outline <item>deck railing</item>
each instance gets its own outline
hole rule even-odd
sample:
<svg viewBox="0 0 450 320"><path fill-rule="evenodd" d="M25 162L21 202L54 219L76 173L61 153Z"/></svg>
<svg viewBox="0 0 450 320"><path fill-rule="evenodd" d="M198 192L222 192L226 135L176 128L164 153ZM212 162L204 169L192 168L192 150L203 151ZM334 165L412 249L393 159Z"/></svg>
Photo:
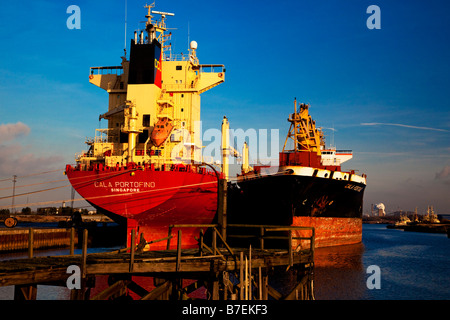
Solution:
<svg viewBox="0 0 450 320"><path fill-rule="evenodd" d="M288 240L283 243L288 245L285 247L276 249L287 249L290 257L289 264L293 266L293 254L301 249L306 253L310 255L313 262L314 258L315 236L315 231L314 227L295 226L265 225L239 224L228 224L225 237L218 230L219 224L177 224L169 226L168 237L161 240L167 240L167 251L170 247L170 242L173 237L172 232L174 228L179 229L177 242L178 242L177 250L181 250L181 228L200 228L199 243L199 252L202 256L204 248L213 255L221 253L217 249L217 237L221 240L222 244L226 247L230 254L234 255L233 251L228 243L229 238L240 239L242 240L259 239L259 249L265 249L267 240ZM209 248L204 242L204 230L208 228L212 228L212 248ZM246 233L231 233L230 230L234 228L241 229L252 229L259 230L259 234L254 232ZM278 235L267 235L271 232L278 232ZM300 233L309 232L309 236L305 236ZM248 245L248 243L241 241L240 245ZM301 234L298 236L294 235L295 230ZM294 244L294 240L297 241L297 245ZM280 232L285 234L279 234Z"/></svg>

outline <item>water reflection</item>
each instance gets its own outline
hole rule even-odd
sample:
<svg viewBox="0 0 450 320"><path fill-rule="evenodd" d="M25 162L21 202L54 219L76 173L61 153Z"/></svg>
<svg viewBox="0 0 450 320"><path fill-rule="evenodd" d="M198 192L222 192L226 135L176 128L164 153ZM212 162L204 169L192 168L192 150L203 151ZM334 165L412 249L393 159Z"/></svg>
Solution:
<svg viewBox="0 0 450 320"><path fill-rule="evenodd" d="M363 265L363 255L365 250L364 243L352 245L333 247L319 248L315 250L315 257L314 284L315 298L318 300L337 300L344 299L348 300L361 299L366 299L366 280L365 271Z"/></svg>

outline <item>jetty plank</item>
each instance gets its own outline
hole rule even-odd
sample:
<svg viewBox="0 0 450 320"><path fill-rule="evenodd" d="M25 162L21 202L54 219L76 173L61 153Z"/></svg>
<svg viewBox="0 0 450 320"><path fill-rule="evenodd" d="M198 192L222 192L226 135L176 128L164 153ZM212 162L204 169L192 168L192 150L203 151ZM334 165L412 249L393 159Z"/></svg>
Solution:
<svg viewBox="0 0 450 320"><path fill-rule="evenodd" d="M47 282L62 281L60 280L66 281L69 275L67 273L67 267L61 267L63 268L40 269L24 271L12 272L4 273L0 271L0 286L19 285L35 284Z"/></svg>

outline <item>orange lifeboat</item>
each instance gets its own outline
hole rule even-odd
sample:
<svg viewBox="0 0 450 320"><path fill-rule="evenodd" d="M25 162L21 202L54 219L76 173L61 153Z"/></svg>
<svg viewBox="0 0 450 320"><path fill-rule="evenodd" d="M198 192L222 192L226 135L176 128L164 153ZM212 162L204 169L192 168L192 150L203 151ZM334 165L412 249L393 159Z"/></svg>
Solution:
<svg viewBox="0 0 450 320"><path fill-rule="evenodd" d="M173 129L173 125L170 123L168 118L164 116L164 118L159 119L154 128L151 135L151 138L155 146L158 147L163 144L165 140L169 137L170 133Z"/></svg>

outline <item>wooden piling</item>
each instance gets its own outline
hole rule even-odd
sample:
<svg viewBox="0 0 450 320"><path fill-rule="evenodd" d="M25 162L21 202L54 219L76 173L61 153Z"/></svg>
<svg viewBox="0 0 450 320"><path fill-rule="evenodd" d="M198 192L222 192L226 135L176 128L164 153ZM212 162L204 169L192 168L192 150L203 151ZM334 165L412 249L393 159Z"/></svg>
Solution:
<svg viewBox="0 0 450 320"><path fill-rule="evenodd" d="M75 229L72 227L70 230L70 249L69 253L70 255L74 255L75 239Z"/></svg>
<svg viewBox="0 0 450 320"><path fill-rule="evenodd" d="M37 287L36 283L31 285L15 285L14 288L14 300L22 301L25 300L36 300L37 296Z"/></svg>
<svg viewBox="0 0 450 320"><path fill-rule="evenodd" d="M86 276L86 272L87 272L86 268L87 256L88 236L88 230L84 228L83 233L82 252L82 261L81 272L82 278L83 280Z"/></svg>
<svg viewBox="0 0 450 320"><path fill-rule="evenodd" d="M34 233L33 228L29 228L28 231L28 257L31 258L33 257L33 253L34 237Z"/></svg>
<svg viewBox="0 0 450 320"><path fill-rule="evenodd" d="M220 179L218 182L218 191L219 195L218 202L218 223L220 235L225 239L227 236L227 180L225 179Z"/></svg>
<svg viewBox="0 0 450 320"><path fill-rule="evenodd" d="M134 229L132 229L131 234L131 240L130 257L130 261L129 272L133 272L134 259L136 247L136 240L135 242L136 230Z"/></svg>
<svg viewBox="0 0 450 320"><path fill-rule="evenodd" d="M244 300L249 300L249 278L248 269L249 271L248 264L248 258L246 255L245 260L245 272L244 289L245 287L244 294Z"/></svg>
<svg viewBox="0 0 450 320"><path fill-rule="evenodd" d="M259 300L262 300L262 271L261 267L258 267L258 296Z"/></svg>
<svg viewBox="0 0 450 320"><path fill-rule="evenodd" d="M248 300L252 300L252 248L250 244L249 249L249 258L248 275Z"/></svg>
<svg viewBox="0 0 450 320"><path fill-rule="evenodd" d="M200 236L199 243L199 255L202 256L203 256L203 248L204 236L203 229L201 229L200 232L199 238Z"/></svg>
<svg viewBox="0 0 450 320"><path fill-rule="evenodd" d="M174 227L170 226L169 227L167 240L167 244L166 249L169 250L170 248L170 244L172 236L172 228Z"/></svg>
<svg viewBox="0 0 450 320"><path fill-rule="evenodd" d="M264 232L265 234L264 230L265 231L264 227L260 227L260 249L264 249Z"/></svg>
<svg viewBox="0 0 450 320"><path fill-rule="evenodd" d="M177 248L176 266L176 272L180 271L181 269L181 258L182 238L182 229L178 230Z"/></svg>
<svg viewBox="0 0 450 320"><path fill-rule="evenodd" d="M216 254L217 248L217 231L214 227L213 231L212 240L212 250L214 255Z"/></svg>
<svg viewBox="0 0 450 320"><path fill-rule="evenodd" d="M267 272L264 273L262 280L262 300L268 300L268 279Z"/></svg>
<svg viewBox="0 0 450 320"><path fill-rule="evenodd" d="M292 267L293 265L293 256L292 239L292 230L289 230L288 232L289 236L288 243L289 261L289 267Z"/></svg>
<svg viewBox="0 0 450 320"><path fill-rule="evenodd" d="M239 265L240 271L239 275L240 287L240 300L244 300L244 279L244 253L242 252L240 252L240 261Z"/></svg>

